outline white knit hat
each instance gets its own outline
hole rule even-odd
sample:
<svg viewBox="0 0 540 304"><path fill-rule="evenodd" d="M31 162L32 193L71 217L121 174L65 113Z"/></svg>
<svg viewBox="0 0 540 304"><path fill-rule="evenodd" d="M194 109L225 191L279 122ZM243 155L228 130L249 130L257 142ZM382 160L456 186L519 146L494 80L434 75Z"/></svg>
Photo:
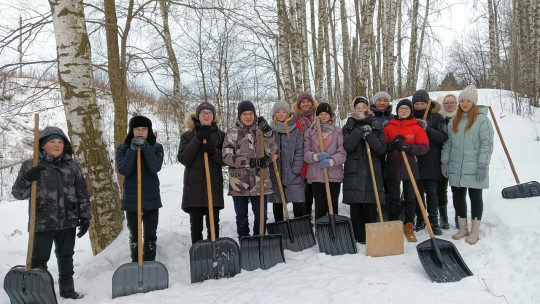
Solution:
<svg viewBox="0 0 540 304"><path fill-rule="evenodd" d="M459 94L458 101L459 102L466 99L471 101L476 105L478 100L478 96L477 89L475 85L469 85Z"/></svg>

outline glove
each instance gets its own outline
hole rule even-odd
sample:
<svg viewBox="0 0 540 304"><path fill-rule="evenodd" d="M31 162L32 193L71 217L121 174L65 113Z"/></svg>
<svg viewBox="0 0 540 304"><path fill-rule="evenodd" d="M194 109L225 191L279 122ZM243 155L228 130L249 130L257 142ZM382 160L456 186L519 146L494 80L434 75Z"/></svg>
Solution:
<svg viewBox="0 0 540 304"><path fill-rule="evenodd" d="M332 160L330 159L325 159L321 161L319 161L318 166L320 168L327 168L331 166Z"/></svg>
<svg viewBox="0 0 540 304"><path fill-rule="evenodd" d="M259 116L257 119L258 128L262 130L264 134L265 133L268 132L272 130L270 126L269 126L267 122L264 118L265 117Z"/></svg>
<svg viewBox="0 0 540 304"><path fill-rule="evenodd" d="M148 147L149 144L148 143L144 138L140 137L134 137L131 142L131 144L130 148L134 150L135 150L138 148L144 149Z"/></svg>
<svg viewBox="0 0 540 304"><path fill-rule="evenodd" d="M363 133L362 132L362 137L364 140L367 136L367 135L371 134L372 130L371 126L367 125L362 125L360 128L360 129Z"/></svg>
<svg viewBox="0 0 540 304"><path fill-rule="evenodd" d="M250 167L252 168L263 169L268 167L268 158L266 155L265 157L259 158L251 158L250 161Z"/></svg>
<svg viewBox="0 0 540 304"><path fill-rule="evenodd" d="M317 153L317 159L319 162L325 160L329 158L329 154L326 152L321 152Z"/></svg>
<svg viewBox="0 0 540 304"><path fill-rule="evenodd" d="M80 238L86 234L88 230L90 225L90 221L88 219L84 218L80 218L79 223L79 227L77 235L78 238Z"/></svg>
<svg viewBox="0 0 540 304"><path fill-rule="evenodd" d="M397 144L404 141L404 137L402 135L398 135L390 142L390 146L393 148L397 147Z"/></svg>
<svg viewBox="0 0 540 304"><path fill-rule="evenodd" d="M206 143L202 143L200 146L200 151L204 153L205 151L209 155L211 156L215 154L216 150L211 144Z"/></svg>
<svg viewBox="0 0 540 304"><path fill-rule="evenodd" d="M483 181L486 177L486 175L487 171L485 167L478 167L476 173L476 178L478 182L479 182Z"/></svg>
<svg viewBox="0 0 540 304"><path fill-rule="evenodd" d="M195 130L195 134L198 139L202 142L204 139L208 139L212 130L211 127L212 126L201 126L200 128L196 128Z"/></svg>
<svg viewBox="0 0 540 304"><path fill-rule="evenodd" d="M405 152L410 153L412 149L411 145L407 144L402 141L400 141L400 142L396 144L396 148L400 151L404 151Z"/></svg>
<svg viewBox="0 0 540 304"><path fill-rule="evenodd" d="M419 125L425 130L428 128L428 123L427 121L422 119L419 119L417 120Z"/></svg>
<svg viewBox="0 0 540 304"><path fill-rule="evenodd" d="M25 172L24 172L22 176L26 181L30 182L37 181L39 178L42 170L45 170L45 167L41 166L37 166L31 168Z"/></svg>
<svg viewBox="0 0 540 304"><path fill-rule="evenodd" d="M442 163L441 166L441 171L442 175L446 178L448 178L448 171L449 169L448 164L444 163Z"/></svg>

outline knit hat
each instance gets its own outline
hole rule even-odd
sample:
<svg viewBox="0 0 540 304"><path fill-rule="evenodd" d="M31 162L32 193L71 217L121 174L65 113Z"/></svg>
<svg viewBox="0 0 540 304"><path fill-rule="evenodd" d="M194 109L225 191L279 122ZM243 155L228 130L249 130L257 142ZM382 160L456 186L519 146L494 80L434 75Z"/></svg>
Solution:
<svg viewBox="0 0 540 304"><path fill-rule="evenodd" d="M469 85L459 94L458 101L459 102L466 99L471 101L476 105L478 100L478 96L477 89L475 85Z"/></svg>
<svg viewBox="0 0 540 304"><path fill-rule="evenodd" d="M397 104L396 111L399 111L399 108L404 105L409 107L411 111L412 114L413 108L412 102L408 99L403 99Z"/></svg>
<svg viewBox="0 0 540 304"><path fill-rule="evenodd" d="M194 116L198 119L200 112L205 109L211 111L214 117L215 117L216 113L215 112L215 107L211 104L208 102L202 102L196 109L196 116Z"/></svg>
<svg viewBox="0 0 540 304"><path fill-rule="evenodd" d="M54 133L49 135L48 135L40 139L39 142L40 146L42 147L50 141L54 139L59 139L65 142L65 138L63 137L59 134Z"/></svg>
<svg viewBox="0 0 540 304"><path fill-rule="evenodd" d="M240 119L241 114L246 111L253 111L254 114L256 114L255 108L252 102L250 101L240 101L242 102L238 103L237 108L238 119Z"/></svg>
<svg viewBox="0 0 540 304"><path fill-rule="evenodd" d="M372 100L372 104L375 104L378 99L383 98L387 99L388 103L389 102L391 101L391 97L387 92L383 91L379 91L373 96Z"/></svg>
<svg viewBox="0 0 540 304"><path fill-rule="evenodd" d="M302 100L306 99L310 100L312 104L314 104L314 100L311 94L307 92L300 92L297 98L297 107L300 108L300 104Z"/></svg>
<svg viewBox="0 0 540 304"><path fill-rule="evenodd" d="M367 105L369 109L369 104L367 99L363 96L358 96L354 98L353 104L353 108L355 108L357 104L362 102L363 103Z"/></svg>
<svg viewBox="0 0 540 304"><path fill-rule="evenodd" d="M329 103L323 102L319 104L316 110L316 115L318 116L320 113L325 112L331 115L333 114L331 105Z"/></svg>
<svg viewBox="0 0 540 304"><path fill-rule="evenodd" d="M428 103L430 98L428 92L424 90L418 90L413 94L412 101L413 105L416 102L423 102Z"/></svg>
<svg viewBox="0 0 540 304"><path fill-rule="evenodd" d="M283 101L279 101L274 104L272 108L272 115L276 115L274 114L279 110L284 110L289 114L291 113L291 109L289 104Z"/></svg>

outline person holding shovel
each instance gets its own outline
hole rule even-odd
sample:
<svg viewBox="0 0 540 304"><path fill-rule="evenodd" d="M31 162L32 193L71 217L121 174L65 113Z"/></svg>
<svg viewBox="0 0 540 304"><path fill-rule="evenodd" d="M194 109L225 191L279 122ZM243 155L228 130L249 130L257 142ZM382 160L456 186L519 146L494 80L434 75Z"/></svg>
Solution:
<svg viewBox="0 0 540 304"><path fill-rule="evenodd" d="M159 214L159 210L162 206L160 194L158 173L162 168L164 153L163 146L156 142L156 137L152 130L152 123L150 119L144 116L139 115L131 118L129 122L129 130L124 142L117 147L116 152L116 161L118 172L124 176L122 208L126 213L127 226L130 232L129 241L132 262L138 262L138 233L137 210L138 197L137 190L137 149L141 149L142 195L142 204L143 242L143 261L154 261L156 256L157 229Z"/></svg>
<svg viewBox="0 0 540 304"><path fill-rule="evenodd" d="M390 198L389 215L389 221L398 220L400 212L401 183L403 183L404 203L405 212L404 231L406 237L409 242L416 242L417 240L413 231L415 212L416 199L412 183L406 168L401 151L405 152L407 158L410 164L415 179L419 179L419 169L416 160L416 156L425 154L429 148L429 140L425 131L412 114L413 107L412 102L408 99L402 99L397 106L397 114L383 130L388 146L388 151L384 177L387 181L388 190Z"/></svg>
<svg viewBox="0 0 540 304"><path fill-rule="evenodd" d="M208 153L209 159L209 170L211 178L211 183L214 220L214 227L216 227L216 238L219 238L219 210L224 208L223 185L222 166L224 166L222 158L222 147L225 135L217 126L218 120L215 114L215 107L207 102L203 102L197 107L195 112L187 115L184 122L187 131L182 134L177 157L178 161L185 166L183 184L182 209L190 215L191 240L193 244L203 239L203 219L206 217L207 239L210 239L210 226L208 210L208 201L204 161L204 152Z"/></svg>
<svg viewBox="0 0 540 304"><path fill-rule="evenodd" d="M468 85L459 95L459 105L456 115L450 122L449 140L443 145L441 160L441 170L443 175L449 179L449 183L452 188L453 201L458 217L459 231L451 237L456 240L466 237L466 242L471 245L476 244L479 239L479 232L483 211L482 189L489 189L489 166L493 149L493 127L487 116L488 107L477 105L478 97L477 88L473 85ZM471 203L472 227L470 233L468 229L466 196L468 192Z"/></svg>
<svg viewBox="0 0 540 304"><path fill-rule="evenodd" d="M362 244L366 244L366 233L365 224L377 222L377 208L374 187L371 176L367 145L369 144L371 152L374 157L372 157L379 198L383 196L383 179L381 163L381 157L384 157L387 147L381 124L374 118L373 114L369 109L367 98L358 95L353 101L353 111L347 121L343 129L343 145L347 153L346 161L344 167L343 194L343 203L350 206L350 213L355 239Z"/></svg>
<svg viewBox="0 0 540 304"><path fill-rule="evenodd" d="M56 127L47 126L39 135L39 147L38 166L32 167L32 158L23 162L12 189L12 195L17 199L25 199L30 198L32 182L37 181L36 208L36 220L31 264L31 268L38 268L47 269L47 264L50 258L52 246L54 241L57 260L59 277L58 281L60 297L70 299L79 299L84 296L75 291L73 277L74 271L73 260L75 240L75 236L82 237L87 231L90 225L91 216L90 199L86 183L79 165L72 157L73 152L69 140L62 130ZM75 232L79 225L79 233Z"/></svg>
<svg viewBox="0 0 540 304"><path fill-rule="evenodd" d="M304 161L308 163L307 174L308 183L312 185L315 204L315 218L316 220L328 214L328 205L324 179L323 168L328 168L328 177L333 210L334 214L338 214L338 200L344 175L342 166L345 162L347 153L343 145L343 134L341 128L335 125L336 119L330 104L323 102L317 106L316 114L320 121L324 151L320 150L317 127L316 122L304 133Z"/></svg>
<svg viewBox="0 0 540 304"><path fill-rule="evenodd" d="M261 116L257 117L254 105L251 101L240 101L237 106L238 121L226 133L222 153L223 162L229 167L229 189L228 193L233 199L236 216L237 233L239 238L250 235L248 215L248 206L250 201L255 218L253 230L254 235L262 235L264 231L259 234L259 221L263 221L266 228L267 214L267 196L272 193L272 184L269 175L268 165L271 161L271 157L278 152L272 129L265 119ZM262 182L264 186L264 202L260 202L259 190ZM263 131L264 151L260 151L260 131ZM264 219L260 218L260 208L264 203ZM264 170L264 181L260 180L259 170Z"/></svg>
<svg viewBox="0 0 540 304"><path fill-rule="evenodd" d="M296 126L297 116L291 112L289 104L285 102L276 102L272 108L274 136L277 146L277 159L278 170L287 202L292 202L293 208L293 213L295 218L305 215L304 206L305 197L304 188L304 182L301 176L301 171L304 165L303 156L303 136ZM270 164L271 168L270 172L273 186L273 192L269 197L269 201L273 203L273 211L275 222L280 222L284 220L283 206L281 201L281 197L274 170L273 164Z"/></svg>

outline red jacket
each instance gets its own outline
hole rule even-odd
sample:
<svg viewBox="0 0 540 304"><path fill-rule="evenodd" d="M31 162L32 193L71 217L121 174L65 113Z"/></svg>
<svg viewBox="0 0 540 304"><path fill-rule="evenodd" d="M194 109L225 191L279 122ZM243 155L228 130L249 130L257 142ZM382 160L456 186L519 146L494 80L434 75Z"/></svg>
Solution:
<svg viewBox="0 0 540 304"><path fill-rule="evenodd" d="M405 138L404 142L412 146L411 152L406 154L415 179L419 179L419 170L415 155L424 155L429 149L429 139L424 129L419 124L415 117L410 118L412 119L399 120L401 119L392 118L387 126L383 130L387 142L391 142L397 135L401 135ZM385 166L385 179L392 180L408 180L410 179L407 171L400 151L394 148L389 145L389 151L387 155L387 160Z"/></svg>

